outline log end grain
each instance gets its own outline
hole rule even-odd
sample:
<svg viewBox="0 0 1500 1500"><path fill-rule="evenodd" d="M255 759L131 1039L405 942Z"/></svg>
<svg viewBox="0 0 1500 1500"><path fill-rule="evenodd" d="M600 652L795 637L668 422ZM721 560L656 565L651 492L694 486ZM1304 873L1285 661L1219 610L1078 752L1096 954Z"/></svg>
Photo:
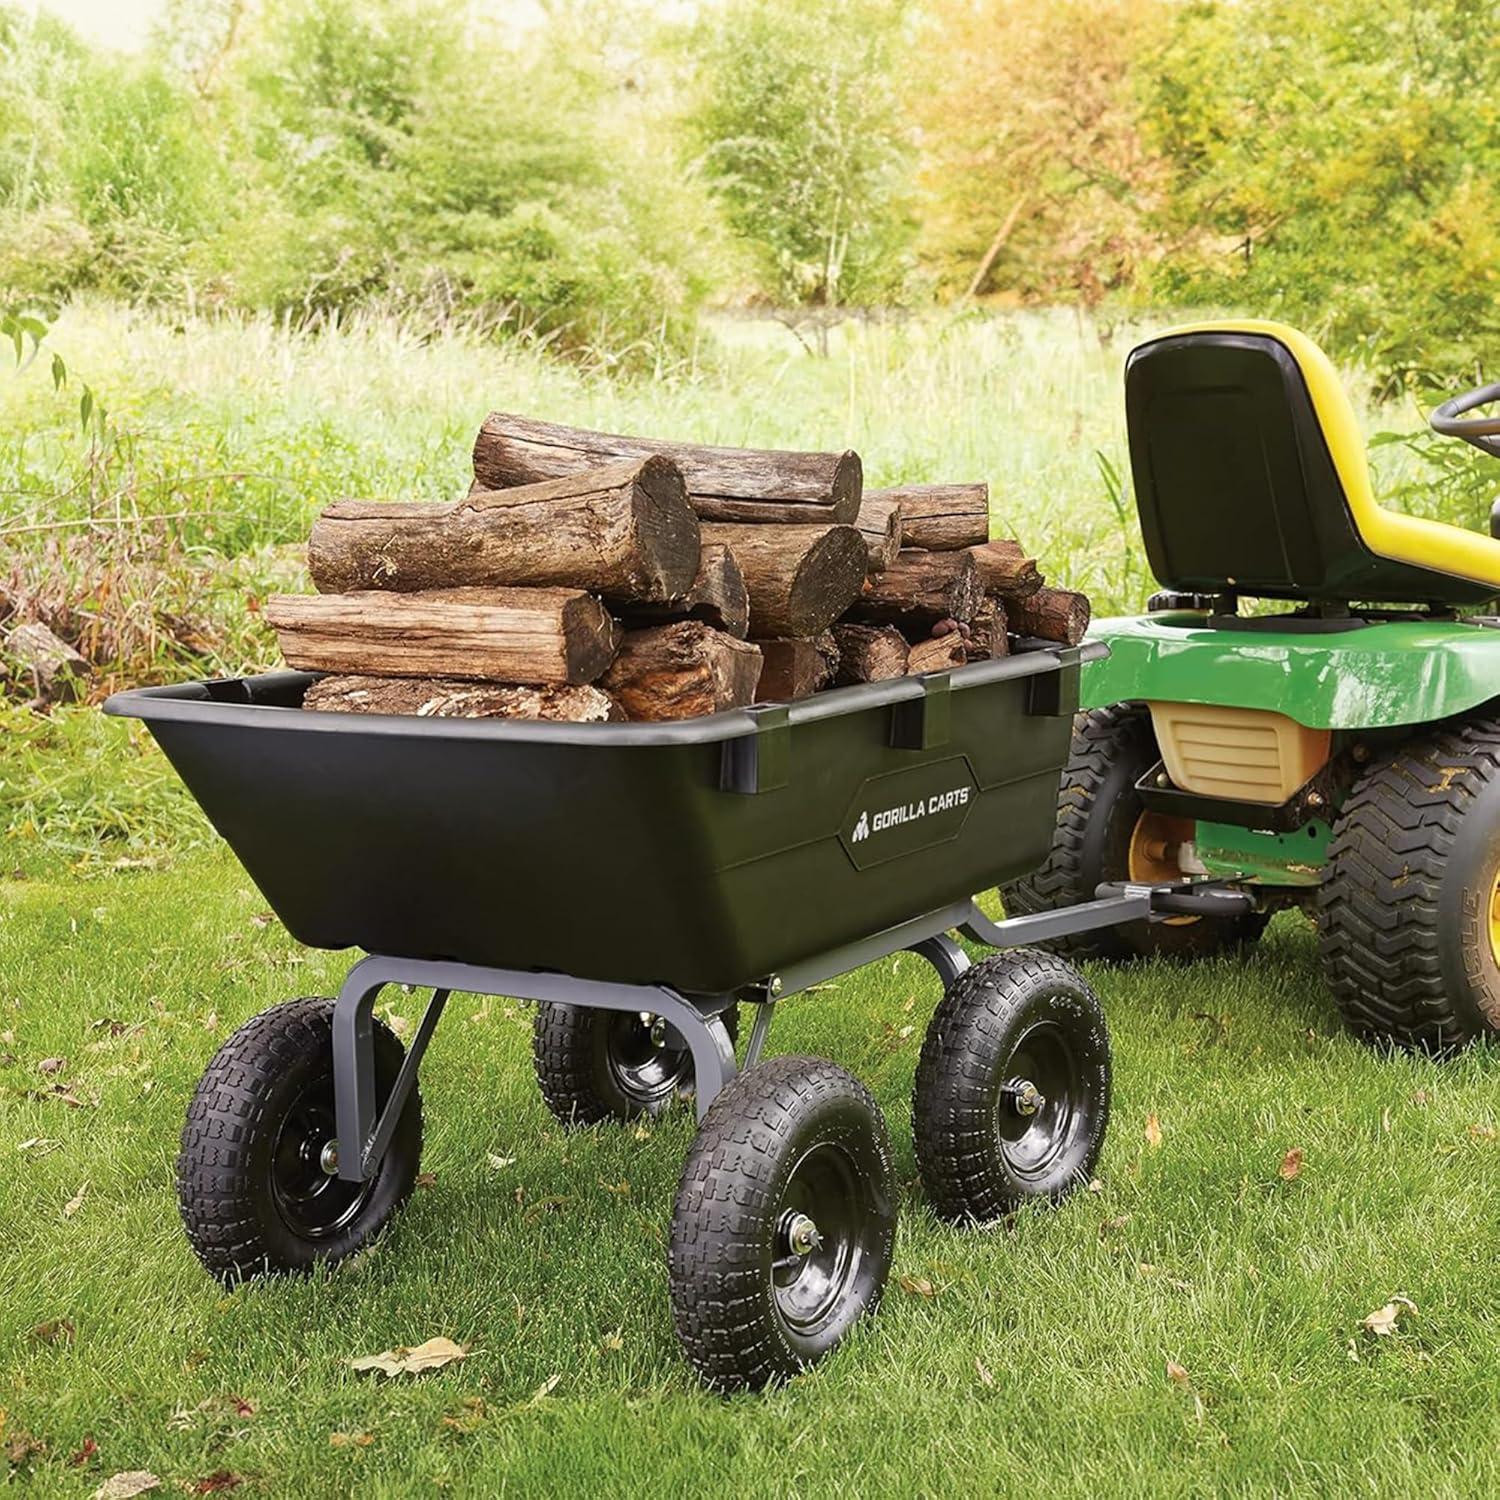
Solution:
<svg viewBox="0 0 1500 1500"><path fill-rule="evenodd" d="M616 659L599 683L618 701L631 720L672 720L706 715L752 704L763 664L759 648L695 620L627 632Z"/></svg>
<svg viewBox="0 0 1500 1500"><path fill-rule="evenodd" d="M838 649L831 631L812 639L778 639L757 641L763 657L763 667L756 693L756 702L790 702L809 696L825 687L833 680L838 662Z"/></svg>
<svg viewBox="0 0 1500 1500"><path fill-rule="evenodd" d="M835 681L839 686L898 677L906 674L909 648L901 632L892 626L840 622L833 627L832 633L839 652Z"/></svg>
<svg viewBox="0 0 1500 1500"><path fill-rule="evenodd" d="M1077 592L1044 586L1025 598L1012 601L1009 606L1010 628L1019 636L1037 638L1076 647L1082 640L1090 624L1091 608L1088 596Z"/></svg>

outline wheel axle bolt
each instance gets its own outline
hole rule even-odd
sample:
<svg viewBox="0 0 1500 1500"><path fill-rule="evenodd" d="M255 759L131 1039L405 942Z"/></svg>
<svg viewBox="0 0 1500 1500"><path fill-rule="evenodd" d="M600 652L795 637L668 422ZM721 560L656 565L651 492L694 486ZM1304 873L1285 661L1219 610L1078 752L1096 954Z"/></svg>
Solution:
<svg viewBox="0 0 1500 1500"><path fill-rule="evenodd" d="M650 1038L653 1048L660 1049L664 1047L666 1039L666 1024L663 1018L657 1016L652 1019L649 1030Z"/></svg>
<svg viewBox="0 0 1500 1500"><path fill-rule="evenodd" d="M322 1149L319 1160L322 1171L329 1176L337 1176L339 1168L339 1152L338 1141L334 1139L326 1143Z"/></svg>
<svg viewBox="0 0 1500 1500"><path fill-rule="evenodd" d="M821 1248L823 1242L815 1222L809 1217L799 1213L792 1218L787 1231L788 1244L792 1253L800 1257L810 1254L813 1250Z"/></svg>
<svg viewBox="0 0 1500 1500"><path fill-rule="evenodd" d="M1005 1087L1005 1095L1010 1107L1015 1114L1024 1117L1032 1117L1044 1107L1047 1101L1045 1097L1032 1081L1025 1079L1011 1080Z"/></svg>

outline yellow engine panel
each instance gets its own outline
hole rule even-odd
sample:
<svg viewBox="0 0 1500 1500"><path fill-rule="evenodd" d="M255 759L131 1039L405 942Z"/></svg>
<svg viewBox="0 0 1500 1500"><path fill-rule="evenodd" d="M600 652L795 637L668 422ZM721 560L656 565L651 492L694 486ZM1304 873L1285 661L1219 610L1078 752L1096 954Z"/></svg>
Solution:
<svg viewBox="0 0 1500 1500"><path fill-rule="evenodd" d="M1275 711L1237 707L1151 701L1148 705L1165 766L1174 786L1193 794L1275 805L1283 803L1329 761L1331 747L1331 731L1308 728Z"/></svg>

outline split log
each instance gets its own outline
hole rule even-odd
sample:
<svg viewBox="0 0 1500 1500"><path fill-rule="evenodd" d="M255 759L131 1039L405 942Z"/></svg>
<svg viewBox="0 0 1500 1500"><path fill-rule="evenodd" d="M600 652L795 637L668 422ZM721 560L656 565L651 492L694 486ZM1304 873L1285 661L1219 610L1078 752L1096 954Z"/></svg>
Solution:
<svg viewBox="0 0 1500 1500"><path fill-rule="evenodd" d="M694 508L700 517L716 521L849 524L859 512L862 489L862 465L857 452L795 452L717 447L610 434L539 421L513 414L491 413L480 430L472 454L477 485L492 490L574 475L614 460L664 454L681 467Z"/></svg>
<svg viewBox="0 0 1500 1500"><path fill-rule="evenodd" d="M1025 598L1013 601L1008 610L1011 630L1019 636L1038 638L1070 645L1079 645L1089 626L1091 608L1087 595L1067 590L1044 587Z"/></svg>
<svg viewBox="0 0 1500 1500"><path fill-rule="evenodd" d="M842 622L833 627L832 633L840 655L834 680L839 685L888 679L906 675L909 650L906 640L895 627Z"/></svg>
<svg viewBox="0 0 1500 1500"><path fill-rule="evenodd" d="M932 623L945 618L968 622L983 597L975 561L968 551L928 551L903 547L892 567L872 577L867 588L850 610L851 618L867 622L900 624L924 637Z"/></svg>
<svg viewBox="0 0 1500 1500"><path fill-rule="evenodd" d="M1027 555L1018 542L1005 538L967 549L975 561L983 591L987 594L1013 598L1026 597L1042 587L1044 581L1035 561Z"/></svg>
<svg viewBox="0 0 1500 1500"><path fill-rule="evenodd" d="M849 607L864 586L868 554L862 535L852 526L760 526L707 522L703 526L704 543L729 545L742 571L749 595L749 635L758 638L811 637L822 632Z"/></svg>
<svg viewBox="0 0 1500 1500"><path fill-rule="evenodd" d="M933 671L946 670L965 665L967 658L964 637L956 630L942 637L932 637L911 646L908 653L907 675L916 675Z"/></svg>
<svg viewBox="0 0 1500 1500"><path fill-rule="evenodd" d="M384 677L359 675L322 678L307 689L302 705L307 711L412 715L420 717L499 718L593 723L621 720L625 714L608 694L591 685L545 687L466 682L449 679Z"/></svg>
<svg viewBox="0 0 1500 1500"><path fill-rule="evenodd" d="M751 704L762 668L759 648L694 620L626 633L617 657L599 684L614 696L631 720L686 719Z"/></svg>
<svg viewBox="0 0 1500 1500"><path fill-rule="evenodd" d="M866 541L868 553L867 572L882 572L894 562L901 546L902 511L899 501L892 499L881 499L872 491L864 497L854 524Z"/></svg>
<svg viewBox="0 0 1500 1500"><path fill-rule="evenodd" d="M974 661L1002 658L1010 653L1007 629L1007 614L1004 604L993 598L985 598L970 624L970 634L966 642L967 660Z"/></svg>
<svg viewBox="0 0 1500 1500"><path fill-rule="evenodd" d="M896 501L902 512L902 547L915 547L930 550L955 550L985 543L989 534L989 491L986 483L918 484L870 490L865 497Z"/></svg>
<svg viewBox="0 0 1500 1500"><path fill-rule="evenodd" d="M92 674L92 666L84 656L40 621L30 621L15 626L4 637L4 650L35 686L37 696L42 699L71 698Z"/></svg>
<svg viewBox="0 0 1500 1500"><path fill-rule="evenodd" d="M563 479L498 491L480 491L454 503L340 501L327 508L312 527L308 562L315 586L324 594L383 588L406 592L454 587L563 586L589 589L621 601L661 601L681 596L690 588L699 566L699 527L678 469L664 457L631 460Z"/></svg>
<svg viewBox="0 0 1500 1500"><path fill-rule="evenodd" d="M618 611L628 627L637 628L684 619L700 620L739 638L746 637L749 620L749 599L743 574L732 549L722 544L702 546L699 569L691 587L682 598L659 604L627 605Z"/></svg>
<svg viewBox="0 0 1500 1500"><path fill-rule="evenodd" d="M619 628L596 599L575 589L442 589L413 595L372 591L330 595L273 596L264 603L264 617L277 631L284 657L292 667L333 673L446 678L546 685L591 683L610 664L619 640Z"/></svg>
<svg viewBox="0 0 1500 1500"><path fill-rule="evenodd" d="M757 641L764 663L756 694L756 702L786 702L804 698L826 686L833 679L839 658L838 648L831 633L826 632L813 639L788 638Z"/></svg>

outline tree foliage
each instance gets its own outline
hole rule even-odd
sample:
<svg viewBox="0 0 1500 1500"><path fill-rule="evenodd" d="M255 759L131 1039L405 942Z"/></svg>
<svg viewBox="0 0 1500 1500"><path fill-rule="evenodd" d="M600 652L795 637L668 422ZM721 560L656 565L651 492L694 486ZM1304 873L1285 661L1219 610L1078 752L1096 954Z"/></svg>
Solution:
<svg viewBox="0 0 1500 1500"><path fill-rule="evenodd" d="M705 174L716 188L731 227L760 257L773 292L794 303L828 304L881 299L899 286L909 234L905 198L911 143L893 78L906 8L904 0L831 0L811 8L799 0L734 0L706 23L701 49L703 90L691 121Z"/></svg>

